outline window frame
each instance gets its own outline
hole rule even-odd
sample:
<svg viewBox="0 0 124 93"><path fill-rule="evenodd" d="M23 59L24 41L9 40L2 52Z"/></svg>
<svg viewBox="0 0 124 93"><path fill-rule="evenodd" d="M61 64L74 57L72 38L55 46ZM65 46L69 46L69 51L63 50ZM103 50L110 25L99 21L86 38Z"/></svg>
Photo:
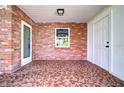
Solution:
<svg viewBox="0 0 124 93"><path fill-rule="evenodd" d="M55 28L55 47L58 48L69 48L70 46L70 28ZM67 29L68 31L68 37L57 37L56 32L57 34L57 29ZM68 46L57 46L57 38L68 38Z"/></svg>

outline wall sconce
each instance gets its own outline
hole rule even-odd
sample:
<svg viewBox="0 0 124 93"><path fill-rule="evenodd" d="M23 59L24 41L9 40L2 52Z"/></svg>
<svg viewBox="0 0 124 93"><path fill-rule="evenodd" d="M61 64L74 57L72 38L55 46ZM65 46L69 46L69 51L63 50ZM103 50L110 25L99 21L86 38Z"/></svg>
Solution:
<svg viewBox="0 0 124 93"><path fill-rule="evenodd" d="M64 9L57 9L57 13L59 16L63 16L64 14Z"/></svg>

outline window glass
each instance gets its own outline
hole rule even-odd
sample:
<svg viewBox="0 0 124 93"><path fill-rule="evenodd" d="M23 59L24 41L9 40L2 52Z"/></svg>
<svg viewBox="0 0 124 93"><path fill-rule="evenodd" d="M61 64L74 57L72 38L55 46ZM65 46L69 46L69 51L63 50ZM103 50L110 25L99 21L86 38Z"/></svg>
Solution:
<svg viewBox="0 0 124 93"><path fill-rule="evenodd" d="M56 31L55 34L56 32L55 41L55 46L58 47L69 47L70 45L70 38L69 34L70 36L70 32L69 28L59 28L61 29L58 28L54 31Z"/></svg>

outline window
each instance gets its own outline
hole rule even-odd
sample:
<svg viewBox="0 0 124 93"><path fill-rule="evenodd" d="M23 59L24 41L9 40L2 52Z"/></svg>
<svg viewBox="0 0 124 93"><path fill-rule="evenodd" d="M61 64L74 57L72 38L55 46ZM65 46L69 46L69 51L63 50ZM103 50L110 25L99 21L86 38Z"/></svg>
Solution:
<svg viewBox="0 0 124 93"><path fill-rule="evenodd" d="M68 28L56 28L55 31L55 47L70 47L70 29Z"/></svg>

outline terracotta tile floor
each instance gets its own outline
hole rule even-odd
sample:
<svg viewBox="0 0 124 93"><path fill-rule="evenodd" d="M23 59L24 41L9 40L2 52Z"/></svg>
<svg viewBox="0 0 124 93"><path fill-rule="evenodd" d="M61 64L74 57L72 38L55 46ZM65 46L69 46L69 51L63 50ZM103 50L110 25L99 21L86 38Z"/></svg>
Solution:
<svg viewBox="0 0 124 93"><path fill-rule="evenodd" d="M12 87L16 86L17 87L28 87L32 86L45 87L94 87L92 86L101 87L120 86L124 86L124 82L122 81L121 81L110 74L106 71L97 66L90 63L86 61L35 61L25 66L18 71L12 74L5 74L0 76L0 86L7 87L11 86Z"/></svg>

